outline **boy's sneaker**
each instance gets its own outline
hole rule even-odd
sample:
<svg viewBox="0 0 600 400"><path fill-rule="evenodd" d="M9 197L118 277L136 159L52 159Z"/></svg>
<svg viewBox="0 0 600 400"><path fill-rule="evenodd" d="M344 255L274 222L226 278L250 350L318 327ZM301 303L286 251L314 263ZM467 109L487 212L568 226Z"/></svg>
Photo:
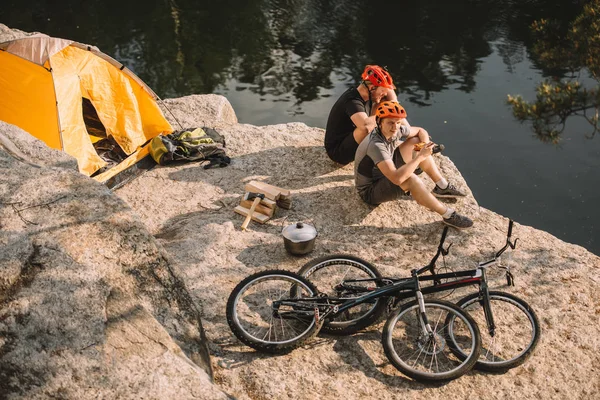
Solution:
<svg viewBox="0 0 600 400"><path fill-rule="evenodd" d="M443 222L448 225L454 227L458 229L462 229L471 227L473 225L473 221L469 218L465 216L463 216L455 212L453 212L449 218L445 218L444 217Z"/></svg>
<svg viewBox="0 0 600 400"><path fill-rule="evenodd" d="M433 188L432 193L435 197L442 198L452 198L461 197L465 196L465 194L458 190L455 186L450 183L449 183L447 187L448 188L442 189L436 185L434 189Z"/></svg>

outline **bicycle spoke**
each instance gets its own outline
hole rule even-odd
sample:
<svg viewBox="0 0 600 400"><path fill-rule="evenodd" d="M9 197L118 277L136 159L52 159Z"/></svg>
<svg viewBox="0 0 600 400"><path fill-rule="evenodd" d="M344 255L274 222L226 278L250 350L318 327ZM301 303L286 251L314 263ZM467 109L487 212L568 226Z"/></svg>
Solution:
<svg viewBox="0 0 600 400"><path fill-rule="evenodd" d="M446 302L429 300L425 304L425 312L431 332L426 332L419 311L419 306L417 302L410 303L391 316L384 328L384 348L388 357L397 368L408 375L415 378L430 381L452 379L459 376L470 368L475 363L479 347L479 335L475 328L474 321L465 319L466 314L455 306ZM468 360L456 358L452 353L451 347L447 340L447 330L462 330L467 335L465 343L467 353L474 354Z"/></svg>
<svg viewBox="0 0 600 400"><path fill-rule="evenodd" d="M376 280L382 276L375 267L363 260L352 256L342 255L333 255L310 261L302 267L299 274L307 278L318 288L320 292L330 297L341 299L355 299L371 290L371 286L379 286L383 284ZM341 313L327 318L322 329L323 332L339 335L345 335L354 333L376 322L387 310L387 303L384 298L376 298L348 309Z"/></svg>
<svg viewBox="0 0 600 400"><path fill-rule="evenodd" d="M253 346L264 348L262 343L267 344L272 343L277 345L287 343L293 344L297 340L306 336L317 329L313 316L305 312L306 306L296 302L290 295L290 288L295 287L296 297L314 297L316 289L307 292L308 286L292 273L282 271L272 277L267 274L264 278L257 278L239 289L237 295L228 301L228 311L229 315L235 314L235 321L228 320L233 328L241 330L245 335L239 338Z"/></svg>
<svg viewBox="0 0 600 400"><path fill-rule="evenodd" d="M529 357L539 338L539 324L535 315L524 301L510 294L491 290L489 299L495 326L494 337L490 334L489 329L482 329L481 333L482 339L482 349L477 367L485 370L500 371L520 365ZM466 297L458 303L469 312L478 324L483 327L487 324L480 297L475 294Z"/></svg>

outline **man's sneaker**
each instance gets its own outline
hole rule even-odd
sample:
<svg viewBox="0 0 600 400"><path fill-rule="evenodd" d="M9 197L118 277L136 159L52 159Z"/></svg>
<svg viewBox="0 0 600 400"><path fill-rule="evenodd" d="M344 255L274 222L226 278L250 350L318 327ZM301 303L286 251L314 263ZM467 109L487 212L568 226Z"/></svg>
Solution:
<svg viewBox="0 0 600 400"><path fill-rule="evenodd" d="M449 183L447 187L448 188L442 189L436 185L434 189L433 188L432 193L435 197L442 198L452 198L461 197L465 196L465 194L458 190L455 186L450 183Z"/></svg>
<svg viewBox="0 0 600 400"><path fill-rule="evenodd" d="M455 212L453 212L449 218L445 218L444 217L443 222L448 225L454 227L458 229L462 229L471 227L473 225L473 221L469 218L465 216L463 216Z"/></svg>

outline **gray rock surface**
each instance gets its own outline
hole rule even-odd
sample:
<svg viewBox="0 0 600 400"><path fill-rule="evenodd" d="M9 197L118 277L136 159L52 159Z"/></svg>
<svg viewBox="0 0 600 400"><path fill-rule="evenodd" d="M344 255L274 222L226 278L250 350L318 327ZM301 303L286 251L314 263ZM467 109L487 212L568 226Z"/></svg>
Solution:
<svg viewBox="0 0 600 400"><path fill-rule="evenodd" d="M105 187L77 172L75 161L64 153L49 149L41 142L16 127L0 122L0 273L0 398L157 398L224 399L228 397L211 382L211 368L201 321L199 304L192 299L169 256L150 234L130 207Z"/></svg>
<svg viewBox="0 0 600 400"><path fill-rule="evenodd" d="M69 168L57 168L57 162L47 161L51 168L36 168L30 164L46 162L45 157L26 154L28 145L19 150L26 157L16 158L0 148L0 394L16 398L225 398L197 365L202 365L200 307L217 385L238 399L506 399L584 399L600 397L599 369L600 361L600 258L579 247L517 222L514 233L519 239L517 250L505 259L516 273L516 288L506 288L501 271L492 274L493 287L521 296L536 309L544 332L540 344L526 364L502 374L470 373L443 386L425 386L408 380L387 361L380 343L381 324L349 337L319 337L307 346L283 356L264 356L240 344L231 333L225 320L225 305L232 288L248 274L271 267L295 271L313 257L342 252L365 258L390 276L405 276L412 267L425 265L434 254L442 228L440 218L408 199L373 207L365 205L354 191L351 165L341 168L328 159L322 147L323 130L296 123L259 127L239 123L225 98L211 95L168 100L164 102L184 127L215 126L225 135L232 164L226 168L204 170L199 162L153 169L113 194ZM452 205L476 220L473 229L451 233L452 251L440 263L448 268L461 269L487 258L504 243L507 218L479 206L453 162L444 155L434 156L445 175L470 195ZM244 193L244 183L255 178L293 190L293 210L280 210L266 225L251 224L247 233L239 230L243 218L232 211ZM315 251L306 257L291 257L285 252L280 231L283 224L303 218L311 219L319 231ZM27 137L15 137L14 129L0 125L0 131L14 143ZM443 143L444 132L430 132ZM426 122L411 121L426 128Z"/></svg>
<svg viewBox="0 0 600 400"><path fill-rule="evenodd" d="M324 398L365 399L471 399L475 398L508 399L518 398L533 399L594 398L600 395L598 375L600 335L600 258L578 246L565 243L545 232L516 223L513 236L519 238L517 250L503 259L511 265L516 276L516 288L507 288L502 270L491 270L492 287L518 295L531 304L538 313L543 331L541 342L532 357L522 366L498 375L474 372L440 387L422 385L408 380L387 361L380 342L382 324L350 337L320 337L308 345L287 355L274 357L258 353L241 344L231 333L225 318L226 301L233 287L251 273L269 268L280 268L295 271L314 257L337 253L350 253L370 261L390 276L406 276L413 267L426 265L435 252L443 226L439 217L408 199L371 207L364 204L354 191L352 165L341 168L328 159L322 147L323 130L297 123L260 127L217 120L208 125L219 126L227 141L232 164L226 168L205 170L197 163L156 168L115 192L140 214L141 219L179 266L193 297L203 303L203 321L209 341L216 381L228 392L240 399L311 399ZM508 219L479 206L453 162L443 155L435 155L436 161L445 175L469 196L451 205L475 219L475 227L464 231L450 230L448 241L453 243L451 251L439 264L454 269L472 268L504 244ZM232 211L244 193L244 182L257 179L292 190L292 210L279 209L274 218L263 225L252 223L247 232L239 231L243 218ZM282 225L303 218L312 219L319 232L314 252L304 257L294 257L286 254L280 232ZM207 113L212 114L214 96L192 96L185 99L186 125L199 126L207 123ZM444 132L431 132L443 142ZM462 293L453 293L450 299L457 299ZM433 189L434 183L427 179L426 184Z"/></svg>
<svg viewBox="0 0 600 400"><path fill-rule="evenodd" d="M1 23L0 24L0 43L13 40L22 38L23 37L33 35L39 32L26 32L16 29L12 29Z"/></svg>

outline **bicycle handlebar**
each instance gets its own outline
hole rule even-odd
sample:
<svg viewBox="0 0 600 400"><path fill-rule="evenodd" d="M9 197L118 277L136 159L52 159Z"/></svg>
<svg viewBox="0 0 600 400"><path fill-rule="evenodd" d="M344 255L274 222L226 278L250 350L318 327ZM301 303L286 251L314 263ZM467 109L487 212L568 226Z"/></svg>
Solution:
<svg viewBox="0 0 600 400"><path fill-rule="evenodd" d="M509 247L514 250L516 248L516 244L518 240L518 238L511 242L510 237L511 239L513 226L514 221L511 219L509 219L509 223L506 242L504 246L495 254L495 259L499 258L508 248Z"/></svg>
<svg viewBox="0 0 600 400"><path fill-rule="evenodd" d="M441 238L436 253L433 257L429 264L417 270L414 270L417 275L419 275L425 272L429 271L435 274L434 270L436 262L440 255L448 255L451 244L445 249L444 249L443 245L445 241L448 231L448 226L445 226L443 230Z"/></svg>
<svg viewBox="0 0 600 400"><path fill-rule="evenodd" d="M441 238L438 248L440 248L443 244L445 240L448 230L449 229L448 226L444 226L444 227Z"/></svg>
<svg viewBox="0 0 600 400"><path fill-rule="evenodd" d="M452 242L448 247L444 249L443 245L447 236L448 230L448 226L445 226L443 230L436 254L433 257L429 264L419 269L412 270L413 274L419 275L425 272L429 271L435 275L435 265L440 255L448 255L450 247L452 246ZM490 260L485 263L493 261L499 258L509 247L514 250L515 249L518 238L511 242L512 231L514 223L513 219L509 219L508 229L506 242L504 246L499 250L496 253L493 260Z"/></svg>

